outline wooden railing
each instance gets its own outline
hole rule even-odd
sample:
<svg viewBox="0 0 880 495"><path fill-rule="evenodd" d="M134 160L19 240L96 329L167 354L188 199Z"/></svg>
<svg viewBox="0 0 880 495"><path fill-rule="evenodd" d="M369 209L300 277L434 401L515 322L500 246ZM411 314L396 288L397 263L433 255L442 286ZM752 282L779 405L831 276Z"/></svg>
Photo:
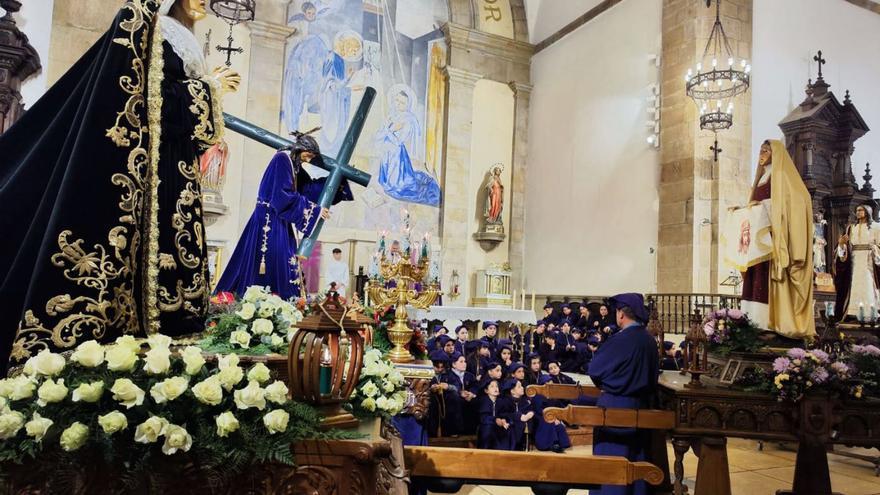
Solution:
<svg viewBox="0 0 880 495"><path fill-rule="evenodd" d="M647 305L655 305L665 334L686 334L690 324L690 319L695 311L699 310L700 316L721 308L734 309L740 309L740 296L725 294L693 293L655 293L645 295ZM593 295L583 296L561 295L548 295L541 298L545 301L553 304L572 303L579 305L585 302L590 304L592 310L598 310L598 304L611 296L599 296Z"/></svg>

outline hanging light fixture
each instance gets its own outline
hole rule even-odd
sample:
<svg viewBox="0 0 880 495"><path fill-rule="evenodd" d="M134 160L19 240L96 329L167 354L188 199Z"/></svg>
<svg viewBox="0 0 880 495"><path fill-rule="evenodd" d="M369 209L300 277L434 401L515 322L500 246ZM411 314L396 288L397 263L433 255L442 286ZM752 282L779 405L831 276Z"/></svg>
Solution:
<svg viewBox="0 0 880 495"><path fill-rule="evenodd" d="M233 46L233 27L241 22L245 22L252 21L255 17L255 12L256 0L211 0L210 3L211 10L220 18L229 25L229 31L227 39L227 43L226 47L218 45L216 48L218 51L226 53L226 66L231 66L231 57L233 53L243 53L243 48Z"/></svg>
<svg viewBox="0 0 880 495"><path fill-rule="evenodd" d="M685 76L686 92L697 104L700 112L700 128L714 132L730 128L733 123L733 98L747 91L750 84L751 66L746 59L736 59L725 31L720 19L720 0L716 0L716 18L702 56L694 68L689 68ZM707 0L707 6L711 5L711 0Z"/></svg>

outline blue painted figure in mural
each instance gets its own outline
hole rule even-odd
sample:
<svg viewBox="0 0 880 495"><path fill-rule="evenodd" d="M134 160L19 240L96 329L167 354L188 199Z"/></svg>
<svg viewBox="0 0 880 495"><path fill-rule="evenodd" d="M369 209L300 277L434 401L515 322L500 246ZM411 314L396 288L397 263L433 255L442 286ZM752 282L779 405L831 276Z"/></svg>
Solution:
<svg viewBox="0 0 880 495"><path fill-rule="evenodd" d="M325 63L330 52L326 42L320 36L310 35L303 39L291 52L286 65L284 78L286 91L283 98L282 118L288 129L298 129L300 125L300 119L303 111L317 112L319 107L319 98L324 79Z"/></svg>
<svg viewBox="0 0 880 495"><path fill-rule="evenodd" d="M413 168L411 157L421 136L420 124L413 110L415 96L412 89L402 84L395 84L387 94L389 102L389 115L387 121L377 134L377 148L380 154L380 167L378 181L388 195L398 200L423 204L431 206L440 206L440 189L435 179L426 172L418 171Z"/></svg>

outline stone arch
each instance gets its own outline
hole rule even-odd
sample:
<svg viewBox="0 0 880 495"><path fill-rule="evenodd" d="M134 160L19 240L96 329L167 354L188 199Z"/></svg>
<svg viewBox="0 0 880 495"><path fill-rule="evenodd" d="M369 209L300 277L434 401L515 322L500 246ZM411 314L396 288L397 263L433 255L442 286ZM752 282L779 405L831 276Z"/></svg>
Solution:
<svg viewBox="0 0 880 495"><path fill-rule="evenodd" d="M477 25L475 14L479 8L477 3L481 0L448 0L449 17L449 21L474 30ZM524 0L509 0L514 29L514 40L528 43L529 39L525 10Z"/></svg>

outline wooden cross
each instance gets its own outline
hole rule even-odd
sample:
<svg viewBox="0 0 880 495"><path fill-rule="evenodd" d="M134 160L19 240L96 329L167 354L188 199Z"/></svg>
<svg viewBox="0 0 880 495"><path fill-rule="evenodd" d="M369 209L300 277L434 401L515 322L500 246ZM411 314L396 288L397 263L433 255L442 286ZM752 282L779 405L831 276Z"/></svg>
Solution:
<svg viewBox="0 0 880 495"><path fill-rule="evenodd" d="M225 64L227 67L231 66L231 57L233 53L237 53L241 54L244 51L242 47L233 47L233 42L232 29L234 25L230 24L230 29L229 34L227 38L227 46L216 45L216 50L222 52L226 52L226 60Z"/></svg>
<svg viewBox="0 0 880 495"><path fill-rule="evenodd" d="M324 165L315 164L330 172L318 201L320 208L326 208L330 207L342 180L346 179L365 187L370 183L371 175L348 164L361 133L371 106L377 93L373 87L367 87L363 97L348 129L336 158L332 158L322 154ZM224 121L227 128L268 146L279 149L294 145L292 141L228 114L224 113ZM309 258L315 243L324 223L324 218L320 218L309 236L302 240L297 251L298 256Z"/></svg>
<svg viewBox="0 0 880 495"><path fill-rule="evenodd" d="M823 77L822 71L822 67L826 62L826 61L822 56L822 52L823 51L819 50L817 55L813 57L813 60L817 62L818 64L818 77L821 78Z"/></svg>
<svg viewBox="0 0 880 495"><path fill-rule="evenodd" d="M723 152L723 148L722 150L718 145L717 134L714 141L714 145L709 147L710 150L713 151L714 156L714 160L717 164L718 160L719 154Z"/></svg>

